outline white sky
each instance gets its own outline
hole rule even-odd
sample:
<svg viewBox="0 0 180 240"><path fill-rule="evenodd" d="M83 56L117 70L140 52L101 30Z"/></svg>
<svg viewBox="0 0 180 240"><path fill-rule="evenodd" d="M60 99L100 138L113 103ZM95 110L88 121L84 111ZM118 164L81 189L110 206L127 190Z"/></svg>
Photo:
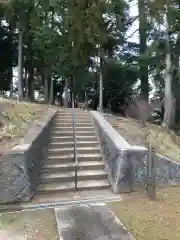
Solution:
<svg viewBox="0 0 180 240"><path fill-rule="evenodd" d="M131 36L131 38L127 39L130 41L137 42L138 44L139 40L139 32L135 30L137 30L139 26L138 20L139 19L135 20L132 26L128 32L127 36ZM130 16L135 17L139 16L138 15L138 13L137 0L132 0L130 4ZM132 33L135 32L134 34Z"/></svg>
<svg viewBox="0 0 180 240"><path fill-rule="evenodd" d="M128 32L127 36L131 36L132 37L127 40L129 41L135 42L139 43L139 31L135 31L138 30L139 26L139 24L138 20L139 19L135 20L132 26ZM137 0L132 0L130 4L130 14L131 16L136 17L138 16L138 5L137 7L138 3ZM155 85L153 84L152 79L150 79L150 83L152 87L152 92L150 94L150 98L152 98L154 94L156 89L155 90Z"/></svg>

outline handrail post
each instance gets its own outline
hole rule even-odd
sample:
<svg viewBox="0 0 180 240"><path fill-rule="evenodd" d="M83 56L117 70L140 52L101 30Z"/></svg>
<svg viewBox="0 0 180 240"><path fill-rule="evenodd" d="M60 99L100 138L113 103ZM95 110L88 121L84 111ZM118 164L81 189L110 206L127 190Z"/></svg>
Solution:
<svg viewBox="0 0 180 240"><path fill-rule="evenodd" d="M76 137L76 125L74 105L74 95L72 91L72 110L73 126L73 133L74 149L74 154L75 170L75 192L77 192L77 171L78 167L77 152Z"/></svg>

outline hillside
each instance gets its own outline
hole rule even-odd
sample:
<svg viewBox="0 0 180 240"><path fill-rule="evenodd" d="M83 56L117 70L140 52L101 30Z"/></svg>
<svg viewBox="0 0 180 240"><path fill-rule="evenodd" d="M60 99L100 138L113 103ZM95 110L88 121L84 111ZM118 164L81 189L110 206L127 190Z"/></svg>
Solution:
<svg viewBox="0 0 180 240"><path fill-rule="evenodd" d="M4 152L5 151L14 145L18 140L21 137L25 134L27 130L29 125L33 122L33 120L40 118L44 112L48 109L48 105L39 104L22 102L19 103L15 101L1 100L0 101L0 153Z"/></svg>
<svg viewBox="0 0 180 240"><path fill-rule="evenodd" d="M109 115L105 117L111 124L124 138L130 145L143 146L147 147L148 143L151 143L152 146L155 147L156 152L172 159L176 161L180 161L180 137L175 134L175 133L171 131L167 132L164 128L158 125L147 123L146 126L143 126L142 123L134 119L130 118L119 117L111 115Z"/></svg>

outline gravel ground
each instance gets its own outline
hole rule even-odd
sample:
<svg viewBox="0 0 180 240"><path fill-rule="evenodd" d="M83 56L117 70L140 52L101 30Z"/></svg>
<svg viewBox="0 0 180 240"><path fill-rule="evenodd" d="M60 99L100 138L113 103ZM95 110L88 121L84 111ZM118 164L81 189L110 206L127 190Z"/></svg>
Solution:
<svg viewBox="0 0 180 240"><path fill-rule="evenodd" d="M3 240L59 240L59 234L58 234L56 221L55 214L53 209L45 209L41 210L38 210L26 211L14 213L4 214L0 214L0 239Z"/></svg>
<svg viewBox="0 0 180 240"><path fill-rule="evenodd" d="M180 240L180 207L179 209L180 201L180 187L169 187L167 188L157 188L157 196L156 201L150 201L144 191L140 192L136 192L122 196L123 201L119 202L113 202L108 204L111 209L124 224L131 233L136 240Z"/></svg>

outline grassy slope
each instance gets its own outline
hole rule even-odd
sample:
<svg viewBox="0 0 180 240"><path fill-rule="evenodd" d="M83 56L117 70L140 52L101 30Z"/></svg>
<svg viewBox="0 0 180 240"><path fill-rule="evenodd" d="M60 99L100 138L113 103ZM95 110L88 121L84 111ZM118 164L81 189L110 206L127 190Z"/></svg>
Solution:
<svg viewBox="0 0 180 240"><path fill-rule="evenodd" d="M33 120L37 119L42 116L43 113L48 109L48 105L39 104L25 103L18 103L14 101L0 100L0 151L4 151L14 144L15 141L19 138L23 136L27 130L29 125Z"/></svg>
<svg viewBox="0 0 180 240"><path fill-rule="evenodd" d="M114 127L127 141L131 145L147 146L147 142L150 142L155 148L157 153L161 154L172 159L176 161L180 161L180 137L176 136L175 133L171 132L167 132L160 126L147 123L145 128L143 127L141 123L133 119L120 117L112 116L106 116L106 118Z"/></svg>

